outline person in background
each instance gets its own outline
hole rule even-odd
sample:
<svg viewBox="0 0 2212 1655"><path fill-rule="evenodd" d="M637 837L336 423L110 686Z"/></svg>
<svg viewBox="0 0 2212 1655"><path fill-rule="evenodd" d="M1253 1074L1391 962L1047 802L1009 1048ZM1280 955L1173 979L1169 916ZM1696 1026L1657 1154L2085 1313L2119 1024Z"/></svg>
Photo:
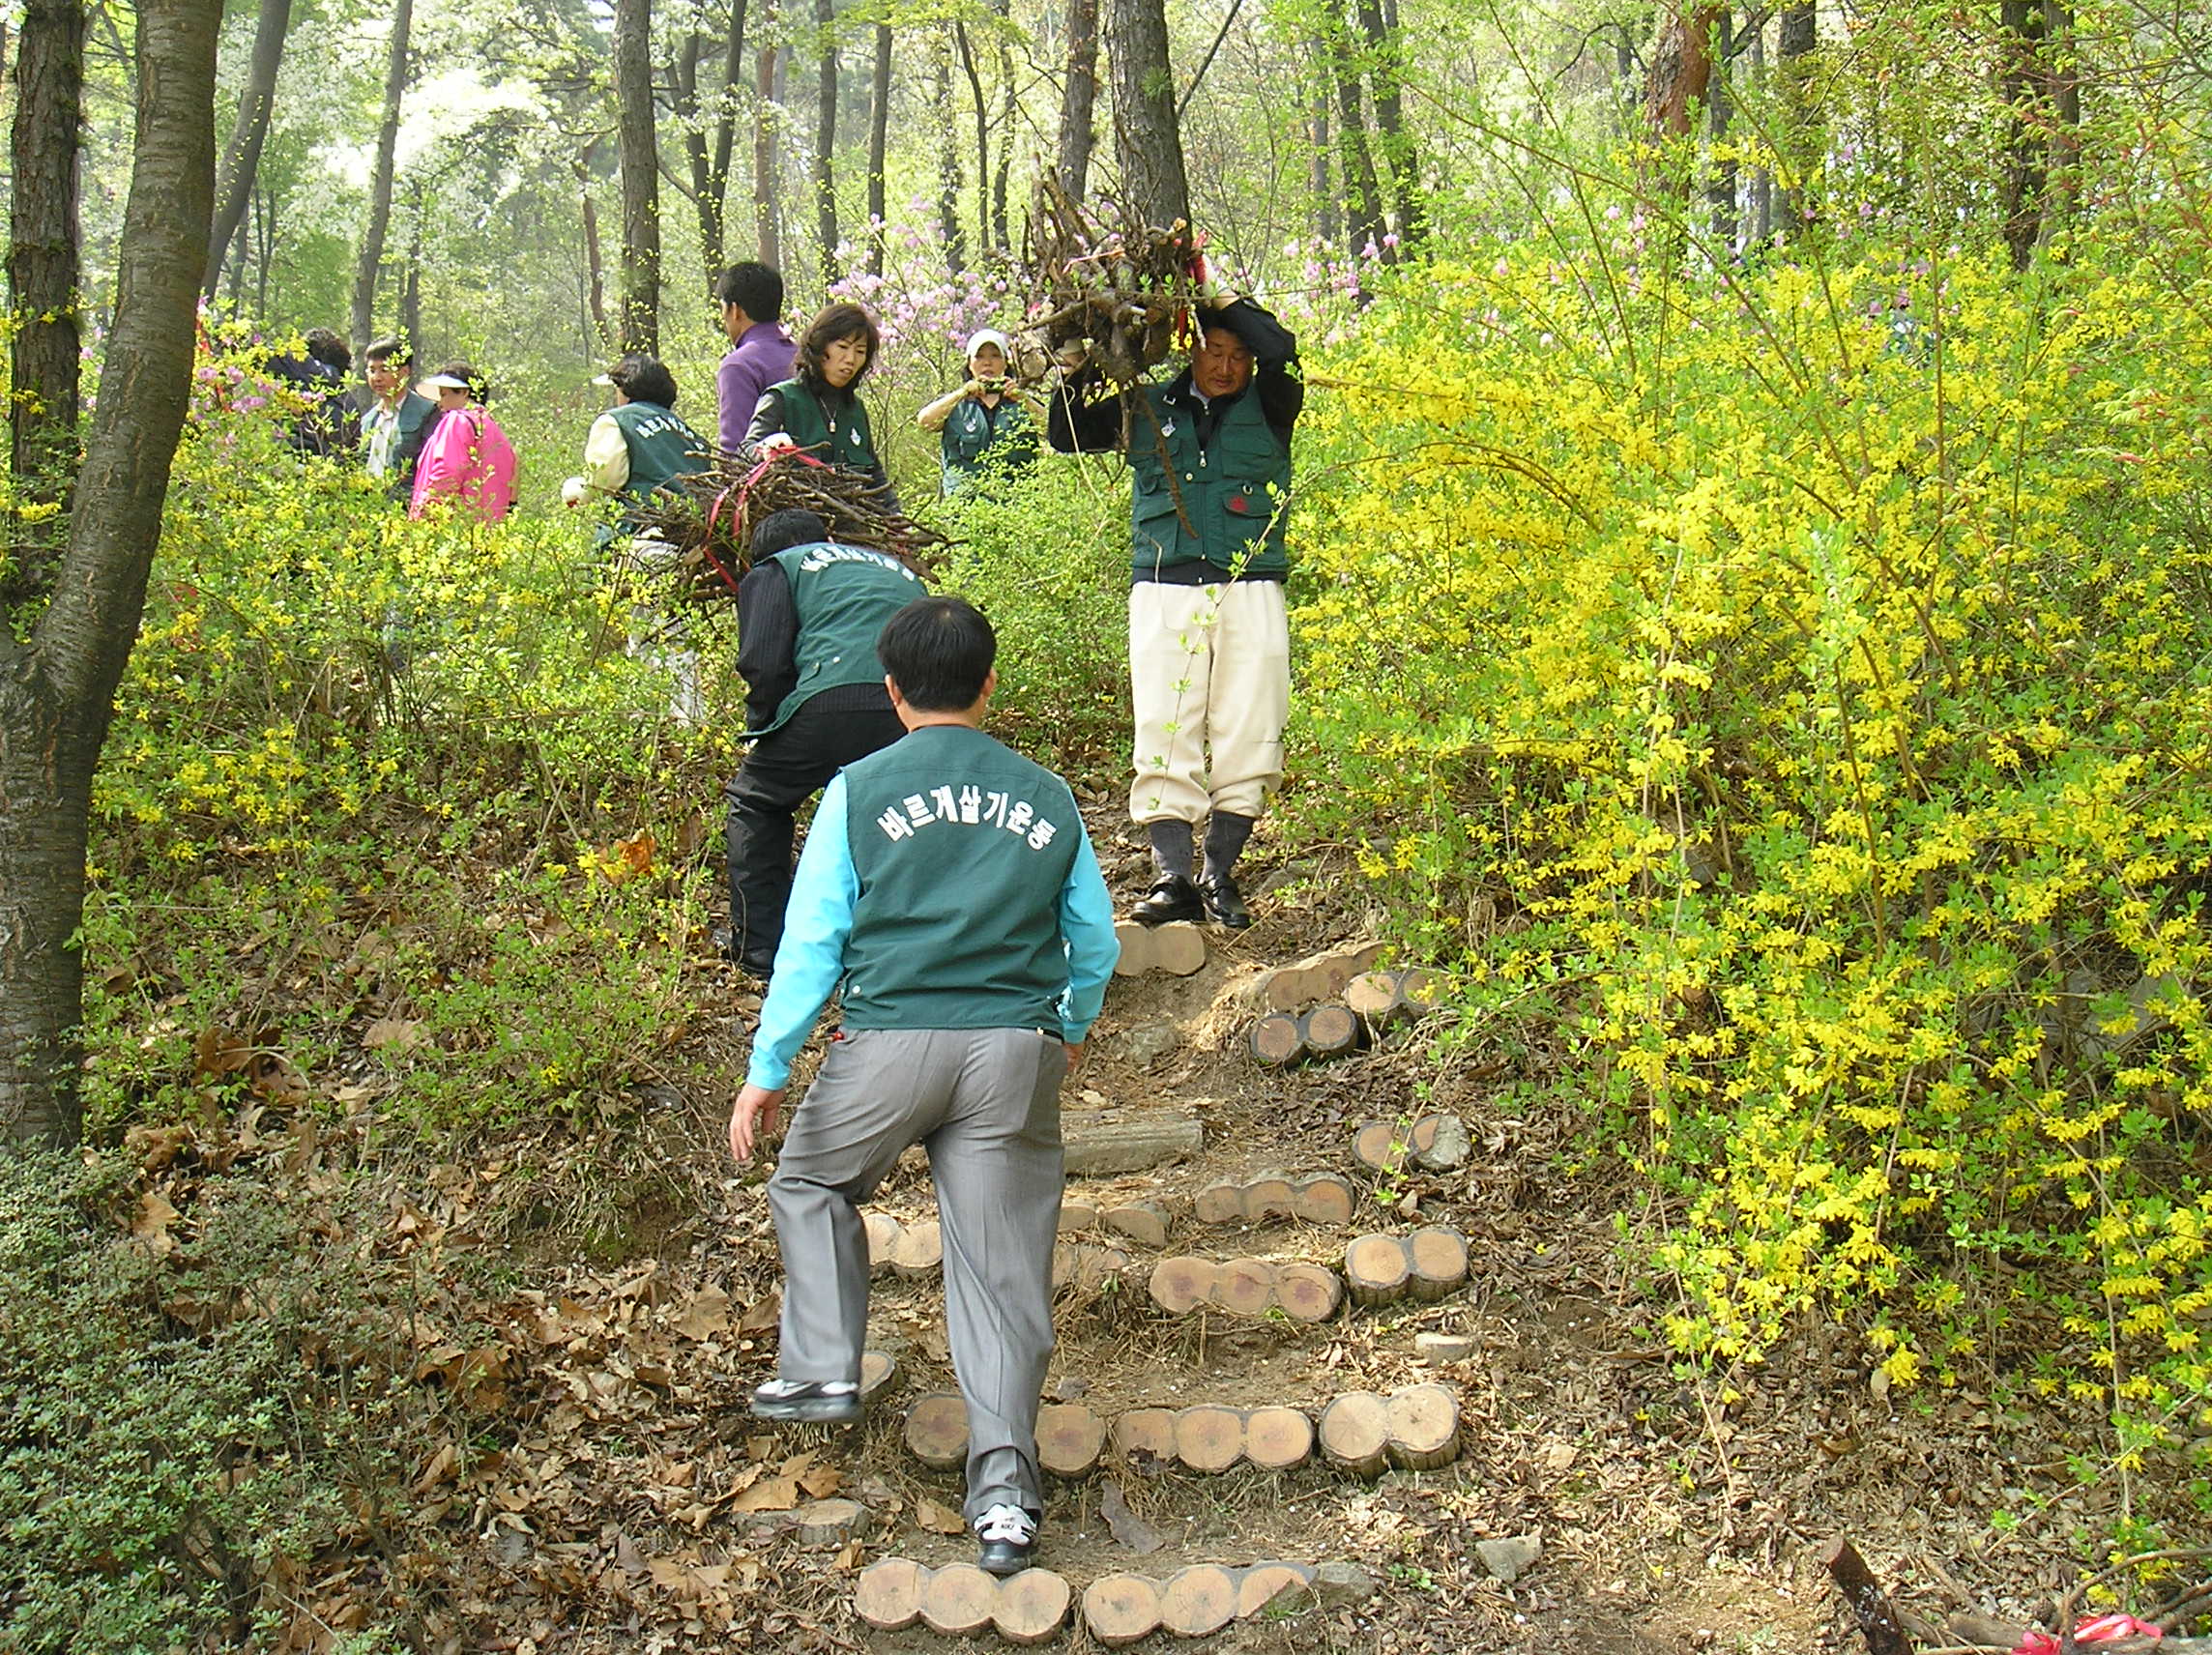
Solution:
<svg viewBox="0 0 2212 1655"><path fill-rule="evenodd" d="M806 843L785 936L728 1131L739 1164L774 1126L794 1059L833 990L842 989L842 1026L781 1144L768 1192L785 1272L776 1377L752 1390L751 1411L767 1420L831 1421L857 1419L871 1266L859 1209L909 1145L926 1147L943 1230L947 1339L968 1419L965 1514L987 1573L1013 1576L1033 1564L1044 1503L1034 1430L1054 1338L1051 1267L1064 1182L1059 1091L1076 1066L1119 953L1107 888L1067 783L982 732L995 682L995 638L986 618L957 597L922 597L892 616L876 642L886 689L907 735L830 780Z"/></svg>
<svg viewBox="0 0 2212 1655"><path fill-rule="evenodd" d="M328 455L349 450L355 439L353 416L345 401L346 377L351 365L351 349L332 329L309 329L304 337L305 356L277 355L268 359L268 371L306 404L288 436L291 446L300 452Z"/></svg>
<svg viewBox="0 0 2212 1655"><path fill-rule="evenodd" d="M364 354L368 396L359 415L365 466L370 475L383 480L392 495L403 501L411 497L416 466L422 450L440 414L436 402L408 385L413 365L413 349L395 336L375 339Z"/></svg>
<svg viewBox="0 0 2212 1655"><path fill-rule="evenodd" d="M808 325L795 352L793 376L769 388L760 398L745 435L746 443L765 457L795 448L814 458L864 474L884 492L884 504L896 510L899 503L874 445L866 406L856 393L880 350L881 336L873 316L859 304L840 302L827 305Z"/></svg>
<svg viewBox="0 0 2212 1655"><path fill-rule="evenodd" d="M942 491L946 498L966 490L987 472L1010 474L1033 470L1038 454L1037 431L1017 389L1007 377L1011 344L1004 333L988 328L976 331L967 341L965 356L970 377L962 387L925 405L917 415L917 423L924 430L941 431Z"/></svg>
<svg viewBox="0 0 2212 1655"><path fill-rule="evenodd" d="M489 522L503 519L512 504L517 460L509 440L482 404L487 392L482 376L467 362L449 362L423 383L423 389L436 394L441 417L419 456L409 510L410 518L422 518L435 501L447 503Z"/></svg>
<svg viewBox="0 0 2212 1655"><path fill-rule="evenodd" d="M719 447L728 451L740 450L763 392L791 375L795 345L779 323L784 300L784 284L778 271L765 264L748 260L729 267L717 285L723 330L733 345L716 369Z"/></svg>
<svg viewBox="0 0 2212 1655"><path fill-rule="evenodd" d="M875 635L891 616L923 591L918 575L902 561L881 552L831 542L828 523L809 510L771 513L756 528L749 547L753 565L739 587L739 671L746 684L746 758L727 788L726 850L731 894L730 956L758 977L768 977L773 969L791 889L795 812L843 767L898 740L903 732L886 692L874 650Z"/></svg>
<svg viewBox="0 0 2212 1655"><path fill-rule="evenodd" d="M1289 694L1285 522L1291 499L1291 438L1305 398L1295 338L1270 312L1222 287L1201 261L1198 270L1204 305L1189 365L1168 380L1103 396L1101 377L1077 341L1048 414L1048 438L1057 450L1086 451L1121 447L1126 411L1132 486L1132 581L1128 610L1134 727L1130 817L1149 832L1156 879L1130 915L1145 924L1209 916L1229 929L1251 923L1233 872L1269 792L1281 781ZM1207 822L1202 863L1193 880L1195 824Z"/></svg>

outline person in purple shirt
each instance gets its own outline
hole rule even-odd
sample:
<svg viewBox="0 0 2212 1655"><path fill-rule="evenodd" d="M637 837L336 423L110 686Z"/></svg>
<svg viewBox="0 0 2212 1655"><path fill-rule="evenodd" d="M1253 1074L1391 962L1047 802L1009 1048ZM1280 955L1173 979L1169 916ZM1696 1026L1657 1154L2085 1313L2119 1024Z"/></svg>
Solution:
<svg viewBox="0 0 2212 1655"><path fill-rule="evenodd" d="M778 323L784 302L784 283L779 272L764 263L739 262L724 273L717 286L724 329L733 346L719 364L716 376L719 446L726 450L738 450L743 444L749 422L765 389L791 377L795 344Z"/></svg>

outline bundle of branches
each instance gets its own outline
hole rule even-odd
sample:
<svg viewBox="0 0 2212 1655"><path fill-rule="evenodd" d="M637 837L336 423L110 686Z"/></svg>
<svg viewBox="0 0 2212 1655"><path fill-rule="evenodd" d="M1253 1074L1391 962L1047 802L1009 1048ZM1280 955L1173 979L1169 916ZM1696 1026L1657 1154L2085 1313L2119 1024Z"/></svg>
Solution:
<svg viewBox="0 0 2212 1655"><path fill-rule="evenodd" d="M1191 270L1199 243L1182 220L1166 229L1147 224L1133 209L1100 199L1094 213L1069 197L1048 173L1042 184L1029 237L1030 322L1017 342L1017 361L1024 377L1037 377L1050 357L1076 340L1088 341L1091 359L1117 389L1130 387L1167 357L1200 294Z"/></svg>
<svg viewBox="0 0 2212 1655"><path fill-rule="evenodd" d="M669 610L734 604L739 582L749 565L752 531L769 516L785 508L814 511L828 523L830 539L899 555L924 573L931 573L930 549L947 543L945 536L907 517L885 489L863 474L790 450L771 458L716 449L706 470L675 478L635 512L640 539L656 538L675 548L676 557L659 559L645 572L655 606Z"/></svg>

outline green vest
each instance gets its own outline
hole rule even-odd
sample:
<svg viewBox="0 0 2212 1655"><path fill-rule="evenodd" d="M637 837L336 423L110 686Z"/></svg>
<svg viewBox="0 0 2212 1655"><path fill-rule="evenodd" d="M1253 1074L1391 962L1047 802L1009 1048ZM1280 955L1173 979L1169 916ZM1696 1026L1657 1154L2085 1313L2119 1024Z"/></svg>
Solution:
<svg viewBox="0 0 2212 1655"><path fill-rule="evenodd" d="M830 404L827 407L803 381L795 377L769 388L777 394L783 411L784 430L798 446L817 459L861 471L869 471L878 463L865 404L857 396L830 392Z"/></svg>
<svg viewBox="0 0 2212 1655"><path fill-rule="evenodd" d="M1038 455L1037 434L1026 409L1015 397L1004 396L995 408L986 408L977 398L964 397L949 414L942 432L943 492L948 496L962 491L977 474L989 468L1010 473L1033 468Z"/></svg>
<svg viewBox="0 0 2212 1655"><path fill-rule="evenodd" d="M1084 829L1075 801L1062 779L974 728L928 725L846 769L848 841L859 890L844 953L843 1021L852 1030L1034 1028L1060 1033L1058 1003L1070 980L1058 909Z"/></svg>
<svg viewBox="0 0 2212 1655"><path fill-rule="evenodd" d="M926 592L917 574L898 560L870 549L825 542L788 548L772 557L789 580L797 618L796 686L779 705L774 718L759 735L782 726L807 699L830 687L881 682L885 675L875 649L876 640L891 616Z"/></svg>
<svg viewBox="0 0 2212 1655"><path fill-rule="evenodd" d="M1129 424L1128 456L1134 476L1132 499L1132 568L1137 579L1150 579L1168 565L1203 561L1225 574L1283 574L1289 566L1283 529L1290 500L1291 459L1267 424L1256 394L1247 389L1224 412L1208 450L1198 445L1194 412L1164 401L1166 387L1142 388L1150 411L1136 409Z"/></svg>
<svg viewBox="0 0 2212 1655"><path fill-rule="evenodd" d="M653 403L632 401L608 410L608 415L621 429L629 456L629 479L622 493L626 499L645 500L677 476L699 470L705 465L704 443L684 421L668 409Z"/></svg>

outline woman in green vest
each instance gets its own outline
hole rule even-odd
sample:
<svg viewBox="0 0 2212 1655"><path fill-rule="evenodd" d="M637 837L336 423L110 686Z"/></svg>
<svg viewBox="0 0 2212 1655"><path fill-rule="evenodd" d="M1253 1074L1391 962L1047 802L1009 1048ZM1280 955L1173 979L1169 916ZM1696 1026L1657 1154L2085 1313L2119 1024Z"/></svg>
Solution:
<svg viewBox="0 0 2212 1655"><path fill-rule="evenodd" d="M643 503L677 477L704 467L706 444L673 409L679 392L670 370L655 357L638 352L623 356L603 378L616 392L616 406L597 418L586 439L581 489L564 489L571 507L594 495L610 496L627 508ZM621 535L635 535L638 524L626 509L617 527Z"/></svg>
<svg viewBox="0 0 2212 1655"><path fill-rule="evenodd" d="M795 376L767 389L756 407L745 438L748 446L765 457L795 448L820 460L866 475L884 492L885 504L896 510L899 503L874 445L867 411L856 392L881 349L881 334L873 316L858 303L838 302L822 308L801 335L794 359Z"/></svg>

